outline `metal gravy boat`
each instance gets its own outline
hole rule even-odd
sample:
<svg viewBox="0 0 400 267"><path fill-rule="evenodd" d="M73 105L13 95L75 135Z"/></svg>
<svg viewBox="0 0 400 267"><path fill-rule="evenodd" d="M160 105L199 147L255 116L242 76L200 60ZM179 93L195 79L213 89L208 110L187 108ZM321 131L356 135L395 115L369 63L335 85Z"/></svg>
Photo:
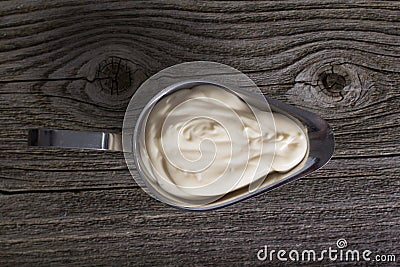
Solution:
<svg viewBox="0 0 400 267"><path fill-rule="evenodd" d="M334 138L332 129L325 120L313 113L264 96L251 79L240 71L224 64L204 61L195 61L176 65L163 70L146 80L134 94L126 110L121 134L100 132L91 132L48 129L34 129L29 131L28 145L33 146L122 151L125 157L126 163L132 176L145 192L157 199L174 207L187 210L200 211L209 210L224 207L278 187L300 178L320 168L327 163L334 153ZM208 202L190 202L165 194L158 187L146 165L146 156L143 152L144 131L147 118L154 105L162 98L178 90L190 88L202 84L212 84L223 88L235 94L247 103L258 108L266 108L272 112L280 113L292 119L307 133L308 141L308 153L301 163L287 173L268 175L256 189L250 190L246 187L235 190Z"/></svg>

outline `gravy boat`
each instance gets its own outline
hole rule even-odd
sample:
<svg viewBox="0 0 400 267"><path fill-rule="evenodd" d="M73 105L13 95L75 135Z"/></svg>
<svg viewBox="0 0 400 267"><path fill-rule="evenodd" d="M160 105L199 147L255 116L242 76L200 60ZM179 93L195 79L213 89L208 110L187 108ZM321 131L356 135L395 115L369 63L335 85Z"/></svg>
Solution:
<svg viewBox="0 0 400 267"><path fill-rule="evenodd" d="M265 96L261 92L249 77L236 69L223 64L205 61L196 61L175 65L165 69L152 76L142 84L132 97L126 111L121 133L89 132L81 131L46 129L34 129L29 131L28 145L33 146L122 151L131 175L139 186L151 196L165 203L177 208L194 211L205 211L224 207L274 189L296 180L324 166L332 157L334 150L334 138L332 129L325 120L313 113ZM283 114L297 123L305 132L308 139L308 152L304 159L293 169L285 173L271 173L254 189L250 190L246 186L206 202L189 201L168 195L160 189L149 167L148 158L144 150L145 127L148 115L154 106L162 98L178 90L191 88L203 84L211 84L222 88L236 95L251 106L264 110Z"/></svg>

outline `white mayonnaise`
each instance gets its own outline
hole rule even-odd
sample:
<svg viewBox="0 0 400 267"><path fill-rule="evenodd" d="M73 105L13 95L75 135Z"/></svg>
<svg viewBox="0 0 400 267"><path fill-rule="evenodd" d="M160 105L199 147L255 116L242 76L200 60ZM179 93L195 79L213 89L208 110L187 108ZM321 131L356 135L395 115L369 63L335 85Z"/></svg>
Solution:
<svg viewBox="0 0 400 267"><path fill-rule="evenodd" d="M212 85L201 85L188 89L182 89L164 97L156 104L150 113L147 122L145 132L145 145L154 178L162 190L171 195L188 199L199 199L215 196L220 196L260 180L270 173L277 172L287 172L300 163L307 153L308 144L306 135L296 122L281 114L262 111L247 104L234 94L222 88Z"/></svg>

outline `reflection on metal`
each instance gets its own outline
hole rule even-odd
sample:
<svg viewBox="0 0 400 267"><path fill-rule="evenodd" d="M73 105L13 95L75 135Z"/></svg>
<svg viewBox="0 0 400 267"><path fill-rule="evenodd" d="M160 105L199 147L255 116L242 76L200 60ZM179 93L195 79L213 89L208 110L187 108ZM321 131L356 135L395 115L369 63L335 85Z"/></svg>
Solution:
<svg viewBox="0 0 400 267"><path fill-rule="evenodd" d="M121 134L114 133L94 132L75 131L67 130L38 129L37 129L29 131L28 145L32 146L51 147L74 148L104 150L122 151L122 138Z"/></svg>

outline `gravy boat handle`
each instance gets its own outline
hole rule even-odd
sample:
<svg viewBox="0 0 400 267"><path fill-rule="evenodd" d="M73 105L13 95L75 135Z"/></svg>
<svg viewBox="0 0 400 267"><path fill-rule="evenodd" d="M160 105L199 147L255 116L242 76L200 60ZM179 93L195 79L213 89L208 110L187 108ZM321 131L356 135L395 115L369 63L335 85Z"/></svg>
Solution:
<svg viewBox="0 0 400 267"><path fill-rule="evenodd" d="M81 131L67 130L45 129L30 129L28 135L28 146L48 147L69 148L89 149L96 150L100 150L123 151L122 144L122 135L119 133L95 132Z"/></svg>

